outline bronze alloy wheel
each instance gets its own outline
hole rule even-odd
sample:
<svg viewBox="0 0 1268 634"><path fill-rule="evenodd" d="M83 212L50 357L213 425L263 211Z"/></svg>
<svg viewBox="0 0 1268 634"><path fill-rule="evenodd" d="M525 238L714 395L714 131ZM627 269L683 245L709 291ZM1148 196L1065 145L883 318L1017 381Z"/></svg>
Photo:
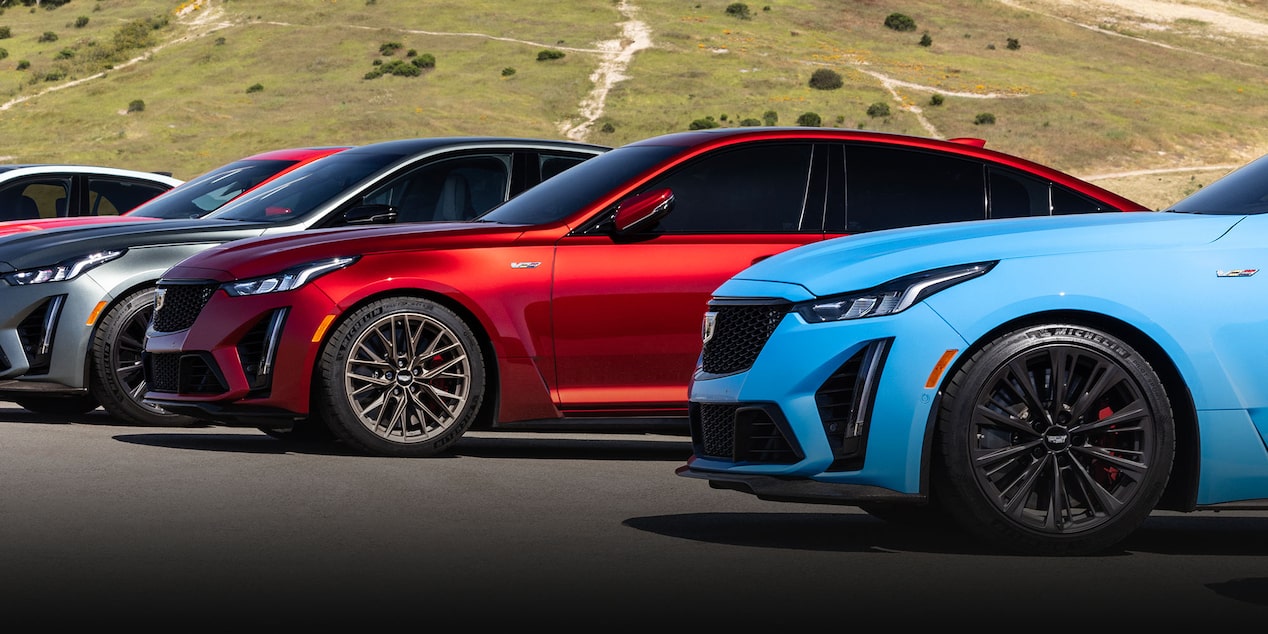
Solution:
<svg viewBox="0 0 1268 634"><path fill-rule="evenodd" d="M376 453L418 457L436 454L458 440L472 422L483 391L483 362L473 333L454 313L436 303L415 298L395 298L378 301L356 312L334 333L323 357L323 383L332 412L320 414L338 435L355 446Z"/></svg>

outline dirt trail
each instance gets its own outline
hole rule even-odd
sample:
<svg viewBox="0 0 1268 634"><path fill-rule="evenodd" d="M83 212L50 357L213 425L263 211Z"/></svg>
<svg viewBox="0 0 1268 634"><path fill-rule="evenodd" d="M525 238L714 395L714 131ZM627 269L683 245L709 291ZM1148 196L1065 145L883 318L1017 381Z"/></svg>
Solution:
<svg viewBox="0 0 1268 634"><path fill-rule="evenodd" d="M652 47L651 30L646 24L635 17L637 9L626 0L620 0L617 9L628 20L620 24L623 38L600 43L599 47L603 52L598 66L589 78L596 85L589 95L580 103L579 112L582 121L576 124L565 122L559 124L560 130L568 139L583 141L596 120L604 114L607 96L615 84L628 78L625 72L636 52Z"/></svg>

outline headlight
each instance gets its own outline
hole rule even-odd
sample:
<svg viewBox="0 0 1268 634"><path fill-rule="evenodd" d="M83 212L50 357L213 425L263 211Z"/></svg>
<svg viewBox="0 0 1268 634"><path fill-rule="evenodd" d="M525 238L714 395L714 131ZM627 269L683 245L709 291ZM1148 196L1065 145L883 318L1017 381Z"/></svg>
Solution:
<svg viewBox="0 0 1268 634"><path fill-rule="evenodd" d="M819 323L875 317L895 314L940 291L988 272L997 263L992 261L941 268L909 275L870 289L828 297L798 304L795 309L807 323Z"/></svg>
<svg viewBox="0 0 1268 634"><path fill-rule="evenodd" d="M70 280L90 269L122 256L127 250L112 250L93 253L65 260L53 265L13 272L4 275L4 279L11 285L18 286Z"/></svg>
<svg viewBox="0 0 1268 634"><path fill-rule="evenodd" d="M305 264L273 275L225 283L220 287L232 296L246 296L288 291L293 290L322 275L348 266L357 260L356 256L334 258Z"/></svg>

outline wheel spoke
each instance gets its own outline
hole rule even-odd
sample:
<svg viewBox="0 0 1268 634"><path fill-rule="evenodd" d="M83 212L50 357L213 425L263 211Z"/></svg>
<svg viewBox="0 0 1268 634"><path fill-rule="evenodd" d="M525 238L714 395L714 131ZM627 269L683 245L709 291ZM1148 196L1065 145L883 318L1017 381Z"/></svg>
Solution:
<svg viewBox="0 0 1268 634"><path fill-rule="evenodd" d="M346 362L344 376L347 398L366 429L383 439L403 443L421 442L433 438L454 423L466 404L470 387L470 360L464 345L455 333L441 321L421 313L400 313L386 316L367 327L350 348L355 354Z"/></svg>
<svg viewBox="0 0 1268 634"><path fill-rule="evenodd" d="M1038 393L1034 384L1033 374L1026 366L1023 359L1014 359L1008 366L1008 380L1003 382L1011 386L1018 386L1022 389L1018 394L1019 398L1027 407L1032 417L1037 416L1042 416L1045 423L1051 424L1051 413L1045 408L1043 399Z"/></svg>

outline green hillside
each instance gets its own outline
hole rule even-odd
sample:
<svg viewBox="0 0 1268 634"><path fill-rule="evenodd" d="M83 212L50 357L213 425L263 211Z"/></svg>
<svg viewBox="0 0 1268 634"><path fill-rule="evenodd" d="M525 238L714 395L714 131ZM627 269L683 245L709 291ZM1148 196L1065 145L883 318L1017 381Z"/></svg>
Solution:
<svg viewBox="0 0 1268 634"><path fill-rule="evenodd" d="M1268 152L1267 9L1260 3L1019 0L907 1L853 0L770 0L763 2L652 0L201 0L188 3L153 0L0 0L0 161L78 162L171 172L183 179L257 151L304 145L355 144L418 136L498 134L586 140L611 145L696 126L770 122L792 126L812 112L823 126L863 128L938 137L980 136L987 144L1097 181L1153 207L1161 207L1237 165ZM823 68L841 77L838 88L812 89L809 78ZM888 15L909 17L910 31L886 27Z"/></svg>

